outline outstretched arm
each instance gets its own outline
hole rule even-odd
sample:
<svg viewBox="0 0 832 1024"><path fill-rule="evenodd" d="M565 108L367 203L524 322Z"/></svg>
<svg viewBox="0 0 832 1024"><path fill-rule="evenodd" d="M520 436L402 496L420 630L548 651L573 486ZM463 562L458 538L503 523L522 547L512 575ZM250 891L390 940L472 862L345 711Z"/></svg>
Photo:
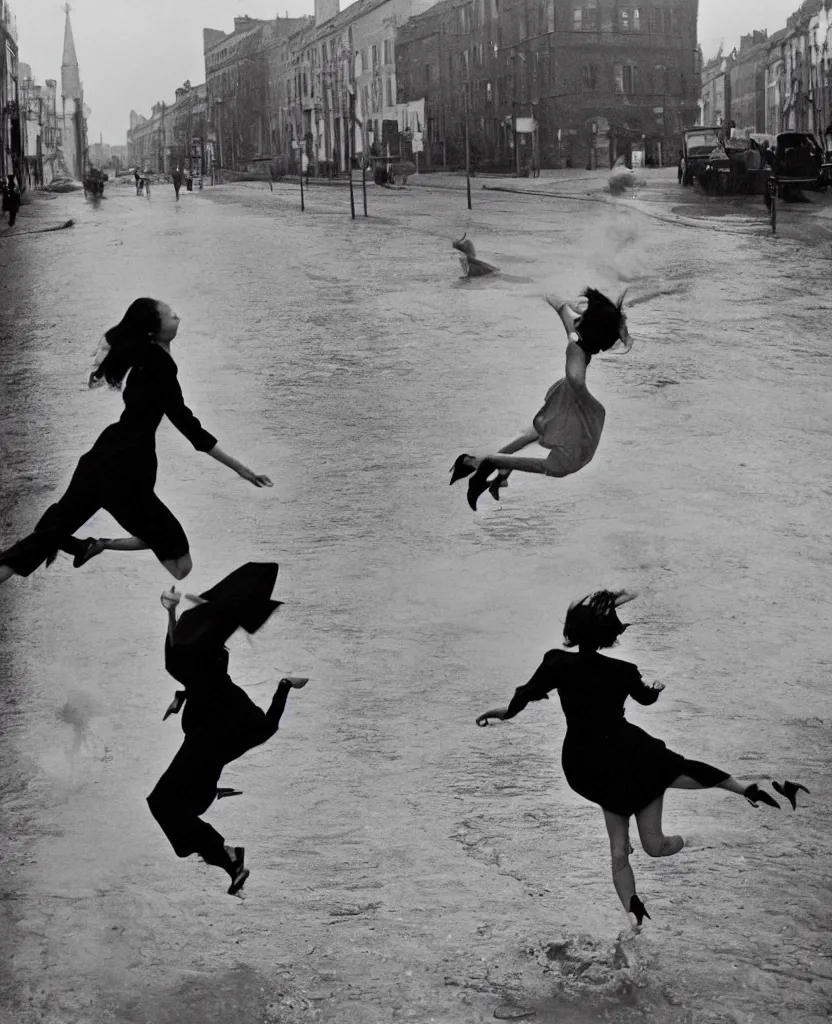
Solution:
<svg viewBox="0 0 832 1024"><path fill-rule="evenodd" d="M516 689L508 707L492 709L479 716L476 720L477 725L484 727L488 725L490 719L503 720L508 720L515 717L531 702L548 699L547 694L558 686L548 654L528 683Z"/></svg>
<svg viewBox="0 0 832 1024"><path fill-rule="evenodd" d="M226 453L215 444L207 453L216 460L234 471L244 479L258 487L272 487L274 483L266 476L257 474L236 459Z"/></svg>

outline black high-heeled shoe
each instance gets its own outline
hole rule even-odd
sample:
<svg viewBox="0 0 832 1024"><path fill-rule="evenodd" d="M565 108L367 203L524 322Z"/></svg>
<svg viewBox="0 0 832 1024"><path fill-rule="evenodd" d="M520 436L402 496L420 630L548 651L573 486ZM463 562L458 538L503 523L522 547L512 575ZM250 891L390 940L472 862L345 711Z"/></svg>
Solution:
<svg viewBox="0 0 832 1024"><path fill-rule="evenodd" d="M498 474L494 481L489 485L488 490L491 495L496 501L500 501L500 489L504 488L508 486L508 478L507 474L498 472Z"/></svg>
<svg viewBox="0 0 832 1024"><path fill-rule="evenodd" d="M467 463L466 460L472 460L474 456L467 454L461 454L455 461L450 471L451 475L450 485L452 485L459 480L464 478L474 473L476 467Z"/></svg>
<svg viewBox="0 0 832 1024"><path fill-rule="evenodd" d="M104 549L100 546L100 540L96 538L86 538L80 541L82 547L75 556L73 560L73 568L79 568L92 558L101 553Z"/></svg>
<svg viewBox="0 0 832 1024"><path fill-rule="evenodd" d="M495 467L489 460L484 459L477 468L468 485L467 498L469 506L473 511L477 511L477 500L490 487L488 479Z"/></svg>
<svg viewBox="0 0 832 1024"><path fill-rule="evenodd" d="M792 806L793 810L797 810L796 795L800 790L808 794L811 792L805 786L788 781L785 781L782 785L775 780L771 785L775 791L789 800Z"/></svg>
<svg viewBox="0 0 832 1024"><path fill-rule="evenodd" d="M637 926L641 926L644 918L652 920L644 905L637 895L633 894L630 901L629 911L635 915L637 923Z"/></svg>
<svg viewBox="0 0 832 1024"><path fill-rule="evenodd" d="M780 804L756 784L752 784L744 791L743 795L754 807L758 807L758 801L773 807L780 809Z"/></svg>
<svg viewBox="0 0 832 1024"><path fill-rule="evenodd" d="M236 895L243 886L250 874L250 871L244 867L244 848L240 847L235 847L232 862L232 882L227 892L231 895Z"/></svg>

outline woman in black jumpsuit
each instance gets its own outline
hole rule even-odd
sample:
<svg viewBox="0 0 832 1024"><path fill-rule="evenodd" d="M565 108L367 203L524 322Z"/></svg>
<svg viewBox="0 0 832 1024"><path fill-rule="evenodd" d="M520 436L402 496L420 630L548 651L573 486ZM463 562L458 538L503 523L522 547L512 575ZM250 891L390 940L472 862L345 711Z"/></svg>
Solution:
<svg viewBox="0 0 832 1024"><path fill-rule="evenodd" d="M579 647L577 654L551 649L527 685L519 687L507 708L490 710L477 719L477 725L486 726L491 718L505 721L517 715L529 702L543 700L556 688L568 723L562 751L562 766L569 786L586 799L602 806L610 839L614 885L625 910L634 913L639 925L647 913L637 895L630 863L629 820L634 814L644 852L653 857L676 855L685 845L682 836L664 836L662 829L662 803L666 788L695 789L718 787L744 796L756 807L758 801L779 808L779 804L756 784L741 783L724 771L669 750L664 743L624 719L624 705L629 696L644 706L654 704L664 688L663 684L645 685L636 665L598 654L599 649L611 647L626 628L617 617L616 608L636 595L601 591L571 605L564 626L565 647ZM773 787L794 803L798 785L788 782Z"/></svg>
<svg viewBox="0 0 832 1024"><path fill-rule="evenodd" d="M264 743L276 733L291 688L302 688L308 680L298 677L281 678L269 709L264 713L228 675L229 655L223 641L238 622L251 633L256 630L278 603L265 599L250 601L245 611L256 616L253 628L243 611L227 630L207 628L191 643L177 628L175 608L181 597L173 588L160 597L170 616L165 644L165 665L168 672L186 688L177 694L166 715L177 712L185 702L182 720L184 743L148 798L149 808L181 859L195 853L208 863L224 868L231 880L229 894L237 894L250 874L244 863L244 848L227 846L221 834L201 818L218 796L231 795L217 788L224 767L253 748ZM251 578L278 571L276 565L250 563L232 575ZM224 587L226 580L213 591ZM183 620L194 613L186 612Z"/></svg>
<svg viewBox="0 0 832 1024"><path fill-rule="evenodd" d="M157 468L155 433L165 414L198 451L206 452L256 486L273 486L268 478L255 473L219 449L216 438L205 430L185 404L169 346L178 331L179 319L166 304L144 297L132 303L120 324L108 331L100 349L105 355L89 378L91 388L105 381L118 388L130 370L124 390L125 407L120 420L104 429L91 450L81 457L66 493L46 511L32 534L0 554L0 584L14 574L28 576L45 561L50 564L60 549L73 555L76 568L104 550L151 550L177 580L186 577L192 568L188 540L178 520L154 492ZM108 511L131 536L123 539L79 539L71 536L100 509Z"/></svg>

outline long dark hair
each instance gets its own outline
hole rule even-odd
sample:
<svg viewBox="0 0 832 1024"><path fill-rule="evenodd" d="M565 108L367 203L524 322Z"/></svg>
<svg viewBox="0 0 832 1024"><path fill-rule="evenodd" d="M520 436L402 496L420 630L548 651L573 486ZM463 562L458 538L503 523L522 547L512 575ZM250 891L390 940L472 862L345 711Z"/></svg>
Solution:
<svg viewBox="0 0 832 1024"><path fill-rule="evenodd" d="M605 590L587 596L571 605L567 613L564 625L564 646L568 648L579 646L600 649L612 647L617 641L618 637L629 627L619 621L616 610L616 596L613 592Z"/></svg>
<svg viewBox="0 0 832 1024"><path fill-rule="evenodd" d="M626 315L622 312L623 294L617 305L595 288L588 287L582 294L588 299L588 306L576 324L575 329L581 340L580 345L589 357L612 347L619 339L622 328L626 322Z"/></svg>
<svg viewBox="0 0 832 1024"><path fill-rule="evenodd" d="M145 297L134 300L129 307L120 323L106 332L105 338L111 348L99 366L90 374L89 385L94 386L97 380L105 380L111 387L120 388L127 372L141 357L147 350L160 329L161 323L158 300Z"/></svg>

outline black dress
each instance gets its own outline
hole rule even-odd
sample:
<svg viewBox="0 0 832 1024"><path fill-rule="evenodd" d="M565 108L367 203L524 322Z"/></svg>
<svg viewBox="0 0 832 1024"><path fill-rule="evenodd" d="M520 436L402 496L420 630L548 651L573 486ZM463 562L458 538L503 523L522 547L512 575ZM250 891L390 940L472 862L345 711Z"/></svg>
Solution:
<svg viewBox="0 0 832 1024"><path fill-rule="evenodd" d="M569 786L580 795L614 814L629 816L641 810L661 795L677 777L686 773L705 786L713 786L729 777L727 773L700 762L692 761L667 748L666 744L624 719L624 705L629 696L644 706L654 704L660 694L643 683L636 665L595 653L571 653L561 650L550 650L528 684L517 690L508 710L508 717L513 717L527 702L544 699L549 691L557 689L567 723L567 730L562 749L562 766Z"/></svg>
<svg viewBox="0 0 832 1024"><path fill-rule="evenodd" d="M201 817L216 799L219 780L226 765L267 740L277 732L286 697L286 687L279 688L268 711L264 713L228 675L228 652L223 648L194 650L173 645L166 639L165 650L166 669L187 690L182 722L184 742L147 800L150 810L169 840L177 856L184 858L196 852L209 863L222 863L225 838Z"/></svg>
<svg viewBox="0 0 832 1024"><path fill-rule="evenodd" d="M178 520L154 492L157 469L155 433L165 415L198 451L210 451L217 443L216 438L204 429L185 403L177 377L177 367L171 356L158 345L152 344L137 365L130 370L123 394L125 408L119 420L103 431L90 451L81 457L65 495L47 510L31 535L0 554L0 564L9 565L18 575L28 576L48 557L59 549L75 551L71 536L100 509L108 511L126 531L147 543L160 561L178 559L189 552L188 540Z"/></svg>

